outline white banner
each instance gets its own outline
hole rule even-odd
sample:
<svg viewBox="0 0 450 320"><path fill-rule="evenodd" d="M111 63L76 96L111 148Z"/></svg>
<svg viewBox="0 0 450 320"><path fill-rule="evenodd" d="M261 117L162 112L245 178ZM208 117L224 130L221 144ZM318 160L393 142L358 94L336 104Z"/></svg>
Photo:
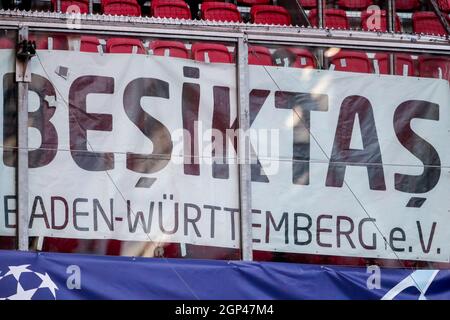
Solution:
<svg viewBox="0 0 450 320"><path fill-rule="evenodd" d="M187 60L156 56L47 51L32 60L33 77L29 97L30 126L29 135L30 159L29 180L30 234L34 236L175 242L234 248L239 248L239 205L237 160L235 148L237 96L235 65L207 64ZM253 245L256 250L348 256L410 259L415 260L449 261L450 234L447 230L449 204L449 112L450 100L448 82L434 79L372 75L301 69L250 66L250 98L252 169ZM2 172L5 219L0 219L0 234L14 234L15 218L13 152L4 151ZM12 86L12 65L1 64L3 89ZM10 114L14 107L14 99L5 99L3 115ZM8 62L7 52L2 50L0 60ZM4 138L4 150L14 142Z"/></svg>

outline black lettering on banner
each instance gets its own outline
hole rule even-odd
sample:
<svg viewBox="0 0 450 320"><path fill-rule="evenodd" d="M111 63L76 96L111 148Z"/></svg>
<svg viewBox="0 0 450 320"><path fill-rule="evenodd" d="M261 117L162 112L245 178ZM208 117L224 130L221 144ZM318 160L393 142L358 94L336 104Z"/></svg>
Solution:
<svg viewBox="0 0 450 320"><path fill-rule="evenodd" d="M89 228L87 227L80 227L78 224L78 217L83 216L87 216L90 214L87 212L78 211L78 203L87 203L88 201L88 199L84 198L75 198L73 202L73 211L72 209L73 217L73 223L75 230L82 231L89 231Z"/></svg>
<svg viewBox="0 0 450 320"><path fill-rule="evenodd" d="M346 98L342 103L336 130L332 153L330 160L326 181L326 186L337 187L342 187L344 180L347 165L356 166L365 166L368 172L369 184L371 190L386 190L382 158L371 103L365 97L354 95ZM358 116L361 130L361 135L363 146L363 150L351 149L350 144L356 116Z"/></svg>
<svg viewBox="0 0 450 320"><path fill-rule="evenodd" d="M135 233L140 220L143 230L146 234L150 234L151 228L155 202L151 200L150 204L148 218L147 223L145 220L144 214L142 211L138 211L134 213L131 208L131 201L127 199L127 214L128 228L130 233ZM134 221L131 220L133 215L134 217Z"/></svg>
<svg viewBox="0 0 450 320"><path fill-rule="evenodd" d="M292 170L293 174L292 181L294 184L305 185L309 185L310 173L310 139L311 111L320 111L324 112L328 111L328 95L293 92L275 91L275 107L282 109L289 109L293 110L292 114L293 118L293 155Z"/></svg>
<svg viewBox="0 0 450 320"><path fill-rule="evenodd" d="M36 149L28 152L29 162L29 168L36 168L44 166L50 163L56 157L58 142L58 135L54 126L50 121L56 110L55 105L50 105L49 101L56 103L56 94L53 85L46 78L32 73L31 82L29 85L29 91L35 92L38 96L39 100L39 107L34 111L29 113L29 120L28 125L35 128L40 132L41 138L41 145ZM4 105L4 127L3 138L5 147L3 157L5 166L15 167L16 159L16 152L15 148L17 143L16 137L17 133L17 93L15 81L15 73L9 73L4 75L3 79Z"/></svg>
<svg viewBox="0 0 450 320"><path fill-rule="evenodd" d="M249 99L250 119L250 126L252 125L256 117L270 94L270 90L265 90L253 89L250 93ZM268 183L269 181L268 177L264 172L263 168L254 150L252 145L250 143L251 159L256 159L256 163L251 162L251 181L255 182L259 182Z"/></svg>
<svg viewBox="0 0 450 320"><path fill-rule="evenodd" d="M433 222L430 233L429 239L427 244L425 245L424 237L421 225L419 221L416 221L417 226L419 234L419 238L422 249L424 253L428 253L430 252L431 246L434 236L437 223L435 222Z"/></svg>
<svg viewBox="0 0 450 320"><path fill-rule="evenodd" d="M294 243L297 245L307 245L311 243L312 241L312 233L310 229L312 225L312 220L310 216L306 214L302 213L295 213L294 216ZM299 241L298 231L304 231L306 232L308 236L307 240L303 241ZM298 221L301 217L305 218L308 222L307 226L301 227L299 227L299 221Z"/></svg>
<svg viewBox="0 0 450 320"><path fill-rule="evenodd" d="M15 81L15 73L8 73L3 76L3 146L4 144L3 152L3 161L6 166L15 167L17 160L17 130L18 126L17 113L17 87Z"/></svg>
<svg viewBox="0 0 450 320"><path fill-rule="evenodd" d="M323 243L321 240L321 233L330 233L333 231L330 229L321 227L321 221L324 219L330 219L334 218L330 215L319 215L317 218L317 223L316 240L318 245L322 247L332 247L332 245L328 243Z"/></svg>
<svg viewBox="0 0 450 320"><path fill-rule="evenodd" d="M357 248L356 247L353 242L350 235L353 233L354 229L354 224L353 220L349 217L345 216L337 216L337 229L336 233L337 239L337 247L340 248L341 246L341 235L345 236L348 242L353 249ZM349 225L349 226L348 230L344 231L342 229L341 222L343 221L347 221Z"/></svg>
<svg viewBox="0 0 450 320"><path fill-rule="evenodd" d="M57 131L53 124L50 121L56 110L56 94L53 85L45 78L38 75L32 74L32 80L28 89L38 94L39 100L39 108L33 112L29 112L29 126L37 129L41 135L41 143L40 147L29 152L29 168L36 168L44 166L50 163L55 158L58 148L58 136ZM49 104L49 98L53 102L53 106Z"/></svg>
<svg viewBox="0 0 450 320"><path fill-rule="evenodd" d="M29 224L29 228L32 228L34 220L38 218L42 218L44 221L45 225L47 229L50 229L50 225L48 219L46 210L43 201L42 197L38 196L36 196L33 202L30 217ZM37 207L39 204L41 213L37 213Z"/></svg>
<svg viewBox="0 0 450 320"><path fill-rule="evenodd" d="M234 150L237 150L237 135L229 136L231 132L235 133L238 126L237 118L234 120L230 127L230 91L229 87L213 86L214 104L214 108L212 124L212 128L221 132L223 138L218 141L216 140L216 136L212 135L212 155L213 159L212 168L212 174L214 178L227 179L229 178L229 168L227 160L227 149L228 141L231 137ZM217 151L220 151L221 155L216 155ZM221 157L219 161L216 161L217 157Z"/></svg>
<svg viewBox="0 0 450 320"><path fill-rule="evenodd" d="M224 138L220 147L217 142L213 145L214 149L222 148L223 156L226 161L228 141L233 137L233 147L236 152L237 148L237 138L236 131L238 127L238 122L236 118L231 124L230 113L230 107L229 88L217 86L213 88L214 94L214 104L213 123L212 128L219 131L225 139ZM250 126L251 126L270 93L270 90L261 90L255 89L250 92L249 101L250 107ZM257 159L256 163L251 162L251 173L252 181L257 182L270 182L265 174L260 161ZM212 168L214 178L228 179L229 175L229 170L227 162L225 161L221 164L214 162ZM252 145L250 145L251 158L257 158Z"/></svg>
<svg viewBox="0 0 450 320"><path fill-rule="evenodd" d="M235 240L236 238L235 218L235 214L240 212L239 209L233 208L229 208L225 207L224 206L223 211L231 213L230 214L231 234L231 240Z"/></svg>
<svg viewBox="0 0 450 320"><path fill-rule="evenodd" d="M72 83L69 93L69 119L71 155L77 165L81 168L88 171L99 171L110 170L114 168L114 153L98 152L88 151L87 130L107 131L112 131L112 114L87 113L87 96L90 94L110 94L114 93L114 78L110 77L94 76L81 76Z"/></svg>
<svg viewBox="0 0 450 320"><path fill-rule="evenodd" d="M98 231L98 213L99 211L101 215L103 218L104 223L105 222L107 226L110 231L114 231L113 220L113 211L114 213L113 204L113 199L110 199L110 207L109 218L106 214L105 211L101 205L99 199L93 199L93 219L94 231Z"/></svg>
<svg viewBox="0 0 450 320"><path fill-rule="evenodd" d="M198 121L200 100L200 85L192 83L184 83L182 93L182 109L183 127L185 131L184 136L184 151L185 157L189 160L184 162L184 174L200 176L199 155L199 150L197 136L195 133L196 129L194 124Z"/></svg>
<svg viewBox="0 0 450 320"><path fill-rule="evenodd" d="M17 226L16 224L10 223L9 218L11 214L15 217L17 216L17 197L14 195L7 195L9 196L4 196L4 208L5 214L4 212L5 222L5 227L8 228L16 228ZM11 199L12 201L13 199L14 207L15 208L11 209L9 204Z"/></svg>
<svg viewBox="0 0 450 320"><path fill-rule="evenodd" d="M69 218L69 209L67 201L62 197L56 196L52 196L51 199L51 228L55 230L63 230L67 227ZM57 201L63 205L64 209L64 215L61 215L60 211L59 210L57 215L56 213L56 205ZM64 218L62 224L58 225L56 223L56 216L60 217L63 216Z"/></svg>
<svg viewBox="0 0 450 320"><path fill-rule="evenodd" d="M153 145L153 150L151 154L139 154L127 152L127 168L135 172L144 173L154 173L163 169L170 162L173 145L169 130L159 121L144 111L140 102L142 97L154 97L158 98L169 99L169 83L160 79L150 78L137 78L129 83L126 87L124 92L123 103L125 111L130 120L134 123L145 136L150 139Z"/></svg>
<svg viewBox="0 0 450 320"><path fill-rule="evenodd" d="M204 208L210 210L211 217L210 221L211 221L210 227L211 229L210 237L213 238L215 237L215 215L216 211L220 211L221 209L221 207L209 205L204 205Z"/></svg>
<svg viewBox="0 0 450 320"><path fill-rule="evenodd" d="M274 230L278 232L282 229L282 228L284 224L284 230L285 244L289 244L289 240L288 231L289 231L288 214L287 212L283 212L283 213L280 220L279 221L277 225L271 212L270 211L266 211L266 222L265 239L265 243L269 243L270 241L270 226L273 226Z"/></svg>
<svg viewBox="0 0 450 320"><path fill-rule="evenodd" d="M367 234L363 231L363 227L365 223L369 222L373 223L377 220L373 218L364 218L360 220L358 227L358 234L359 242L364 249L369 250L375 250L377 245L376 239L376 235L374 232L372 235L372 244L368 244L364 242L363 237L364 234Z"/></svg>
<svg viewBox="0 0 450 320"><path fill-rule="evenodd" d="M194 230L196 234L200 239L201 235L197 226L196 223L200 220L201 216L201 210L197 205L189 203L185 203L184 206L184 235L187 236L188 234L188 224L192 224ZM189 208L196 210L196 214L194 218L189 217Z"/></svg>
<svg viewBox="0 0 450 320"><path fill-rule="evenodd" d="M394 252L404 252L405 250L405 248L401 248L396 246L394 242L400 241L403 242L406 240L406 235L403 229L398 227L397 228L393 228L390 233L389 242L390 246ZM396 234L398 233L399 235L397 236Z"/></svg>
<svg viewBox="0 0 450 320"><path fill-rule="evenodd" d="M395 111L393 120L395 133L400 143L409 151L422 162L424 166L422 175L410 175L395 173L395 189L402 192L413 193L425 193L433 189L437 184L440 178L441 170L441 162L437 151L432 145L414 132L411 127L411 120L416 119L439 120L439 105L426 101L414 100L410 100L399 105Z"/></svg>
<svg viewBox="0 0 450 320"><path fill-rule="evenodd" d="M178 231L179 219L179 203L177 202L174 203L174 208L173 212L174 216L174 224L172 230L166 230L163 224L163 220L164 216L167 216L167 214L163 215L163 204L161 201L158 203L159 219L159 226L162 233L167 234L169 235L174 234Z"/></svg>

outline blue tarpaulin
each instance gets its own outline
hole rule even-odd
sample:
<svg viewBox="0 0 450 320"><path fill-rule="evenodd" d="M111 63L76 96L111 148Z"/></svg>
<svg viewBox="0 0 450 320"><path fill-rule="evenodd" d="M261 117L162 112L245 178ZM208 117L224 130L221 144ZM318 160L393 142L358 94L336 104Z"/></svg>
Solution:
<svg viewBox="0 0 450 320"><path fill-rule="evenodd" d="M190 300L203 299L380 299L450 299L450 270L422 270L327 266L285 263L174 259L117 257L71 254L41 253L10 251L0 251L0 299L186 299Z"/></svg>

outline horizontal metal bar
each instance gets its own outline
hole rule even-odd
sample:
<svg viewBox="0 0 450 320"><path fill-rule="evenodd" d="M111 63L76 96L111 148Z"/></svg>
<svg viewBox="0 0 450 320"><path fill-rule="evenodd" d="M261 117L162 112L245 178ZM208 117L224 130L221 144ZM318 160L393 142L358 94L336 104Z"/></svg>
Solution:
<svg viewBox="0 0 450 320"><path fill-rule="evenodd" d="M27 25L31 31L59 32L72 33L97 33L115 35L124 35L146 37L158 37L223 41L235 41L247 34L249 41L256 42L266 42L274 45L279 44L302 45L329 47L355 48L375 50L410 52L426 52L446 55L450 53L450 42L444 37L407 34L367 32L354 30L333 30L313 28L286 27L237 23L222 23L194 20L160 19L141 17L125 17L94 15L82 15L81 22L78 29L68 29L67 15L60 13L40 13L0 10L0 28L23 25Z"/></svg>

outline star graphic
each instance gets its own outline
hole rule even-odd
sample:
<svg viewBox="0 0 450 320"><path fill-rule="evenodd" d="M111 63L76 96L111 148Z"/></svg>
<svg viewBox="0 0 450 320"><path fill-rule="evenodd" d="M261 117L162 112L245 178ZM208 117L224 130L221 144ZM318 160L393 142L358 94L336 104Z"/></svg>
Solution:
<svg viewBox="0 0 450 320"><path fill-rule="evenodd" d="M44 275L37 272L35 274L40 278L42 279L42 282L39 288L47 288L51 291L53 296L56 298L56 290L59 290L57 286L55 284L51 279L47 273Z"/></svg>
<svg viewBox="0 0 450 320"><path fill-rule="evenodd" d="M32 297L37 290L37 288L32 289L28 290L24 290L20 283L18 283L17 286L17 293L7 298L9 300L31 300Z"/></svg>
<svg viewBox="0 0 450 320"><path fill-rule="evenodd" d="M9 270L3 277L5 277L9 275L13 275L16 280L19 281L19 278L22 273L25 273L34 272L30 270L27 268L31 265L27 264L29 265L12 266L8 266Z"/></svg>

